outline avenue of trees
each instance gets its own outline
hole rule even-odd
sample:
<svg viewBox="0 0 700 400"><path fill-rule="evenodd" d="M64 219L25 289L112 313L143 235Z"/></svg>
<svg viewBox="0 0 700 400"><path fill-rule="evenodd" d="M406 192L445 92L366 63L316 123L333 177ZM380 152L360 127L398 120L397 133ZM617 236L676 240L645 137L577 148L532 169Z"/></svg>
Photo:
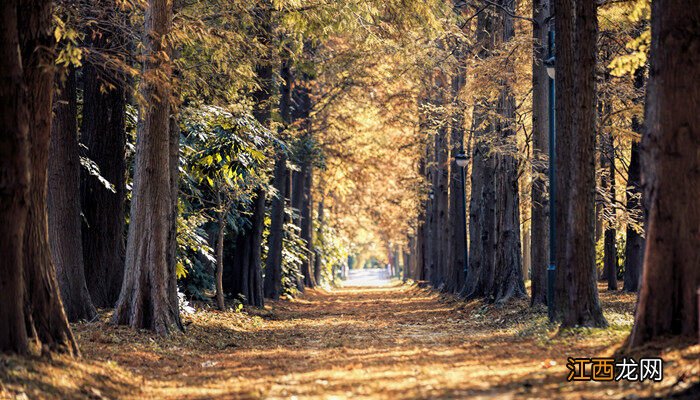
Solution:
<svg viewBox="0 0 700 400"><path fill-rule="evenodd" d="M427 1L175 0L3 0L0 14L0 352L25 354L58 352L80 355L70 322L94 321L111 309L110 322L165 335L186 330L180 318L185 301L197 301L222 310L256 307L322 285L332 285L350 264L360 268L369 257L387 263L397 275L463 298L500 304L528 296L533 307L552 306L554 322L566 327L607 325L598 297L598 281L606 281L608 289L640 293L629 344L636 347L665 336L697 337L700 276L700 165L700 8L679 0L431 0ZM548 298L548 265L555 264L554 299Z"/></svg>

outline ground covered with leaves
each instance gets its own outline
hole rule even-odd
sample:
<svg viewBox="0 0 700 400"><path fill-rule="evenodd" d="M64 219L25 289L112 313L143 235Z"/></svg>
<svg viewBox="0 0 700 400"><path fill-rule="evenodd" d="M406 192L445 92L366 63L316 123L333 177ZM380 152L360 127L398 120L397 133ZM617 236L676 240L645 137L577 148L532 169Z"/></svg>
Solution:
<svg viewBox="0 0 700 400"><path fill-rule="evenodd" d="M25 359L13 357L0 357L0 398L42 398L73 399L150 398L154 399L363 398L394 399L434 398L635 398L660 397L696 398L700 371L700 347L666 342L625 356L662 356L665 361L665 378L661 383L567 382L566 358L618 355L631 326L635 295L600 290L609 329L584 329L561 332L547 323L546 310L531 310L526 299L501 308L476 301L467 303L423 288L398 283L379 287L345 287L328 292L314 289L298 299L273 302L265 310L229 311L200 310L186 318L187 333L164 338L107 324L107 314L100 322L73 326L83 354L78 360L61 357Z"/></svg>

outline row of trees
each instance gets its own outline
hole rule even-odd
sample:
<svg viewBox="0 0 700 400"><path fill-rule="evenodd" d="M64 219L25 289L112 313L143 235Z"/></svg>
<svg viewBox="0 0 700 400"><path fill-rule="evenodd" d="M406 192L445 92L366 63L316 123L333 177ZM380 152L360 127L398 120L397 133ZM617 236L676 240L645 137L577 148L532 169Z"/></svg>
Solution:
<svg viewBox="0 0 700 400"><path fill-rule="evenodd" d="M319 161L308 123L311 101L303 82L312 71L303 72L296 49L304 45L285 31L284 16L296 10L266 2L255 4L207 2L188 3L152 0L142 9L138 2L3 2L3 146L3 253L2 274L3 304L0 349L24 354L36 346L43 351L79 352L67 321L96 319L96 308L114 308L113 322L166 334L183 329L178 301L178 277L190 295L215 288L217 306L223 310L225 294L244 303L261 306L264 296L277 299L284 291L314 286L324 264L313 264L311 209L312 167ZM266 215L272 220L265 229Z"/></svg>
<svg viewBox="0 0 700 400"><path fill-rule="evenodd" d="M675 96L676 104L665 95L683 96L697 89L697 64L681 51L674 53L668 48L692 48L694 16L673 14L681 5L672 1L636 1L599 4L595 1L537 0L526 4L505 0L490 2L453 2L454 29L437 45L452 63L429 74L421 97L421 128L428 139L421 168L429 184L422 219L409 234L405 266L407 276L468 299L481 299L498 304L526 296L525 279L531 278L530 303L535 306L554 301L554 318L566 326L607 326L598 298L597 280L608 280L608 289L618 289L617 277L624 278L624 290L641 293L631 344L637 345L665 334L693 335L697 329L697 273L691 270L697 244L691 232L681 232L688 223L697 228L692 211L683 204L689 200L693 163L686 159L677 142L689 137L697 122L685 111L694 107ZM548 57L548 31L555 31L556 79L550 83L544 62ZM470 160L465 170L471 177L464 188L455 157L464 152ZM554 300L547 298L547 265L556 264ZM556 125L556 145L548 140L549 122ZM548 209L549 191L556 190L555 210ZM551 122L548 102L554 94L555 120ZM549 168L556 168L556 182L547 182ZM467 215L461 199L465 191L469 202ZM556 165L549 165L548 154L556 154ZM551 236L555 259L548 259ZM683 212L685 222L673 220ZM647 52L651 53L650 67L646 61Z"/></svg>
<svg viewBox="0 0 700 400"><path fill-rule="evenodd" d="M637 344L665 333L691 333L697 329L697 306L693 299L699 276L687 260L695 260L697 216L692 201L695 115L681 104L697 90L697 66L680 55L695 54L696 10L679 16L680 2L656 0L652 10L645 0L598 5L593 1L385 1L137 1L7 1L2 3L1 179L0 350L23 353L37 349L78 354L68 321L95 319L97 308L114 308L112 322L165 334L181 330L179 292L226 309L226 299L254 306L332 279L351 254L406 265L408 274L451 293L501 303L526 295L524 280L532 277L532 305L546 303L547 169L548 83L542 62L546 31L554 23L557 50L556 109L557 198L556 307L563 325L605 325L595 286L600 274L616 288L618 231L626 230L624 262L625 289L636 291L646 225L646 263L633 341ZM452 161L462 151L470 158L463 172ZM601 266L596 270L596 234L601 233ZM646 85L646 52L651 43L650 83ZM648 182L641 210L641 175ZM472 177L462 184L461 173Z"/></svg>
<svg viewBox="0 0 700 400"><path fill-rule="evenodd" d="M392 191L380 204L361 211L349 194L346 179L337 179L344 168L357 187L368 187L364 198L374 202L387 172L363 148L369 142L354 143L350 163L343 144L356 125L336 112L345 106L362 104L352 96L398 72L387 68L389 56L398 59L400 33L390 29L380 19L392 15L392 23L416 31L436 31L435 3L378 2L370 6L340 2L146 1L24 1L3 3L3 155L3 253L3 301L0 349L13 352L56 351L78 354L68 321L95 320L98 309L114 308L111 322L167 334L184 329L180 319L181 294L227 309L226 300L256 306L335 278L335 270L346 263L353 228L345 223L355 218L401 219L384 230L367 229L370 238L402 237L416 209L418 189L403 195L403 187L392 178L411 173L411 162L401 162L391 168ZM415 146L410 138L393 143L406 132L404 117L412 110L399 110L413 99L404 82L379 92L384 99L395 97L396 113L374 126L393 126L393 136L373 148ZM374 169L366 186L356 183L362 163ZM362 65L368 54L379 54L378 62ZM410 184L421 179L414 170ZM364 138L371 141L372 131L366 130Z"/></svg>

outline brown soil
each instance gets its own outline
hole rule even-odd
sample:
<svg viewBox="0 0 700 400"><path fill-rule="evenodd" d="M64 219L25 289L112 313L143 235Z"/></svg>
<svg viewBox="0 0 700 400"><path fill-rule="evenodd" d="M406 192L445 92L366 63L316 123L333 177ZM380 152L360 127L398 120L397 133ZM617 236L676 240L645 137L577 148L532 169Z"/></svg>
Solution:
<svg viewBox="0 0 700 400"><path fill-rule="evenodd" d="M185 318L189 324L186 334L162 338L101 322L74 326L83 355L79 361L63 357L26 359L14 357L0 357L0 398L179 399L342 398L412 399L419 398L630 398L682 396L698 399L697 384L700 379L700 347L668 342L633 353L635 357L660 354L665 360L665 378L662 383L567 382L566 357L611 356L621 345L631 326L635 295L600 291L610 328L560 332L546 322L546 310L530 310L525 299L501 308L474 301L467 303L413 286L396 285L376 288L341 288L330 292L310 291L303 298L272 303L267 309L240 313L203 310Z"/></svg>

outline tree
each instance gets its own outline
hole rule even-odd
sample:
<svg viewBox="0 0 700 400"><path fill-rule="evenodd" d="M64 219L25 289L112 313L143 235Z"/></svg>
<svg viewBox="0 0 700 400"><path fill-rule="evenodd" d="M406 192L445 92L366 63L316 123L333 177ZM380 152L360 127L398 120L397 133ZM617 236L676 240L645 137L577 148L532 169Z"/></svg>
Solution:
<svg viewBox="0 0 700 400"><path fill-rule="evenodd" d="M56 276L50 253L46 207L47 177L54 78L54 51L55 43L51 28L52 5L50 1L7 1L1 7L3 27L0 31L3 39L0 75L3 79L0 100L2 128L3 176L1 181L3 208L2 214L3 230L3 259L0 263L3 274L2 287L3 305L0 315L3 327L0 331L0 351L28 353L30 340L42 349L78 355L78 349L63 309Z"/></svg>
<svg viewBox="0 0 700 400"><path fill-rule="evenodd" d="M140 114L141 120L137 137L133 195L127 244L124 281L113 318L114 323L152 330L164 336L175 330L183 330L179 314L175 276L175 265L170 262L168 245L172 218L171 189L175 182L171 182L170 161L170 82L171 73L170 58L166 55L169 50L166 40L172 21L172 2L165 0L150 0L147 5L143 37L145 60L142 73Z"/></svg>
<svg viewBox="0 0 700 400"><path fill-rule="evenodd" d="M313 229L312 211L313 207L312 189L314 164L317 157L317 151L311 128L310 114L312 107L309 88L310 75L301 72L301 78L296 81L291 94L292 108L291 118L299 136L295 141L296 146L293 150L293 159L300 171L292 171L292 191L291 196L292 208L299 210L296 222L300 229L300 236L307 244L307 258L300 266L300 270L304 278L304 286L312 288L318 284L314 271L314 250L312 237ZM304 45L305 52L310 52L308 45Z"/></svg>
<svg viewBox="0 0 700 400"><path fill-rule="evenodd" d="M697 151L700 140L700 116L692 105L692 99L700 98L700 72L698 55L700 31L700 8L687 6L686 2L678 0L657 0L651 4L651 52L646 102L645 121L647 132L644 136L642 161L645 202L649 209L645 257L639 301L637 307L634 326L629 340L630 346L639 346L666 335L687 337L696 341L698 333L698 305L696 292L700 282L700 236L698 230L700 215L697 199L700 194L700 181Z"/></svg>
<svg viewBox="0 0 700 400"><path fill-rule="evenodd" d="M231 245L225 247L224 261L229 272L224 282L225 291L235 295L243 295L245 304L260 307L264 306L262 267L261 269L262 255L262 230L264 225L263 221L265 216L265 190L261 187L254 192L252 203L252 214L242 231L235 233Z"/></svg>
<svg viewBox="0 0 700 400"><path fill-rule="evenodd" d="M609 197L610 201L606 202L605 212L607 221L604 233L604 253L603 258L605 275L608 285L608 290L617 290L617 274L618 270L616 237L617 231L614 226L616 209L614 205L616 193L615 184L615 154L614 139L612 135L605 135L604 137L607 156L607 162L602 164L608 167L608 171L603 171L602 182L602 190L606 191L605 196Z"/></svg>
<svg viewBox="0 0 700 400"><path fill-rule="evenodd" d="M81 237L80 204L79 194L80 182L80 162L77 123L76 78L74 68L70 67L66 77L62 73L57 74L58 91L54 101L50 148L48 190L48 219L49 235L52 259L55 265L65 312L70 321L91 320L97 315L87 288L84 271L82 242L75 239Z"/></svg>
<svg viewBox="0 0 700 400"><path fill-rule="evenodd" d="M82 123L80 133L80 140L84 147L81 155L94 162L99 171L97 175L83 168L80 185L80 200L82 208L82 246L86 280L93 302L100 307L113 307L117 301L123 280L125 243L126 163L125 159L126 131L125 125L127 88L125 74L119 69L125 66L124 44L125 38L120 25L124 17L113 0L101 0L81 9L85 19L95 22L85 26L87 56L82 71L83 95ZM100 178L104 178L110 185L106 185Z"/></svg>
<svg viewBox="0 0 700 400"><path fill-rule="evenodd" d="M25 324L25 300L28 296L23 271L24 245L23 240L28 210L28 193L31 180L28 152L29 120L26 88L23 81L23 65L19 50L20 46L17 15L18 0L8 0L0 4L0 53L0 142L0 170L4 172L0 176L0 255L0 299L0 348L0 352L26 353L28 349L28 339Z"/></svg>
<svg viewBox="0 0 700 400"><path fill-rule="evenodd" d="M626 231L625 253L624 276L623 290L629 292L637 292L639 287L643 263L645 240L639 231L640 227L635 226L629 222ZM642 198L640 150L640 146L638 141L633 141L631 147L631 154L628 169L626 206L628 213L638 216L643 215ZM635 88L640 90L644 87L645 75L645 68L638 68L635 72ZM634 116L632 122L632 128L636 133L642 134L642 127L638 117Z"/></svg>
<svg viewBox="0 0 700 400"><path fill-rule="evenodd" d="M494 126L488 117L488 111L496 108L493 101L481 93L475 100L472 119L472 130L474 134L474 142L472 154L471 192L469 214L469 269L461 295L468 299L486 297L492 287L495 262L495 237L496 233L495 220L495 157L490 148L490 141ZM478 14L476 26L476 37L479 44L479 58L486 59L491 56L496 46L496 39L498 35L491 32L500 32L496 14L488 12Z"/></svg>
<svg viewBox="0 0 700 400"><path fill-rule="evenodd" d="M549 79L543 61L546 57L546 47L548 42L547 25L545 21L549 14L549 0L533 0L533 49L532 72L532 103L533 159L531 203L532 201L531 219L531 306L547 304L547 284L546 270L548 263L549 213L546 176L547 170L547 162L546 157L549 151L548 128L549 123L548 94Z"/></svg>
<svg viewBox="0 0 700 400"><path fill-rule="evenodd" d="M449 212L449 170L451 162L449 153L450 147L450 125L442 114L435 133L435 172L433 176L434 214L434 221L436 229L432 238L435 263L431 281L434 287L444 291L447 281L448 262L450 259L450 244L448 216ZM445 107L450 97L450 83L447 75L444 71L439 71L436 78L437 88L437 98L440 106Z"/></svg>
<svg viewBox="0 0 700 400"><path fill-rule="evenodd" d="M458 99L459 94L463 87L466 76L465 68L461 64L452 78L452 94L457 105L453 118L450 141L451 145L450 152L449 199L448 209L449 213L449 242L451 248L449 252L448 273L446 280L446 292L457 293L463 288L466 258L466 212L463 198L466 189L462 178L466 172L455 163L455 156L460 152L464 152L464 115L465 111ZM459 60L460 64L464 61Z"/></svg>
<svg viewBox="0 0 700 400"><path fill-rule="evenodd" d="M558 194L556 208L557 236L557 249L556 308L563 327L580 326L603 326L607 324L599 304L596 279L594 230L595 226L594 210L595 198L595 132L596 110L595 89L596 41L597 35L596 2L592 0L573 1L567 0L555 0L556 58L557 174L557 186Z"/></svg>
<svg viewBox="0 0 700 400"><path fill-rule="evenodd" d="M287 182L286 155L281 151L275 160L273 176L273 186L276 192L271 201L271 207L270 211L271 221L270 232L268 244L268 252L265 270L265 280L264 289L266 298L278 299L282 293L282 242L284 233L285 207L285 201Z"/></svg>
<svg viewBox="0 0 700 400"><path fill-rule="evenodd" d="M465 104L460 99L466 80L467 45L462 42L463 38L457 37L455 47L455 58L456 64L452 73L451 97L453 105L451 109L453 113L451 127L450 150L449 202L448 206L449 214L449 234L450 247L448 263L448 272L446 290L452 293L459 293L464 284L465 266L467 260L466 237L467 239L466 224L465 183L466 168L459 167L455 161L455 156L459 153L465 153L464 139L465 133ZM455 17L461 17L462 11L458 2L454 2ZM460 29L460 33L464 34L464 29Z"/></svg>
<svg viewBox="0 0 700 400"><path fill-rule="evenodd" d="M513 297L526 297L522 268L520 224L520 203L518 177L518 151L514 128L515 106L515 99L511 83L504 79L498 101L499 118L495 126L499 148L496 155L495 182L496 217L495 224L495 268L493 285L488 294L488 298L492 301L502 303ZM504 8L498 20L500 33L502 42L507 45L514 35L514 28L512 15L514 11L514 2L506 0L501 3Z"/></svg>

